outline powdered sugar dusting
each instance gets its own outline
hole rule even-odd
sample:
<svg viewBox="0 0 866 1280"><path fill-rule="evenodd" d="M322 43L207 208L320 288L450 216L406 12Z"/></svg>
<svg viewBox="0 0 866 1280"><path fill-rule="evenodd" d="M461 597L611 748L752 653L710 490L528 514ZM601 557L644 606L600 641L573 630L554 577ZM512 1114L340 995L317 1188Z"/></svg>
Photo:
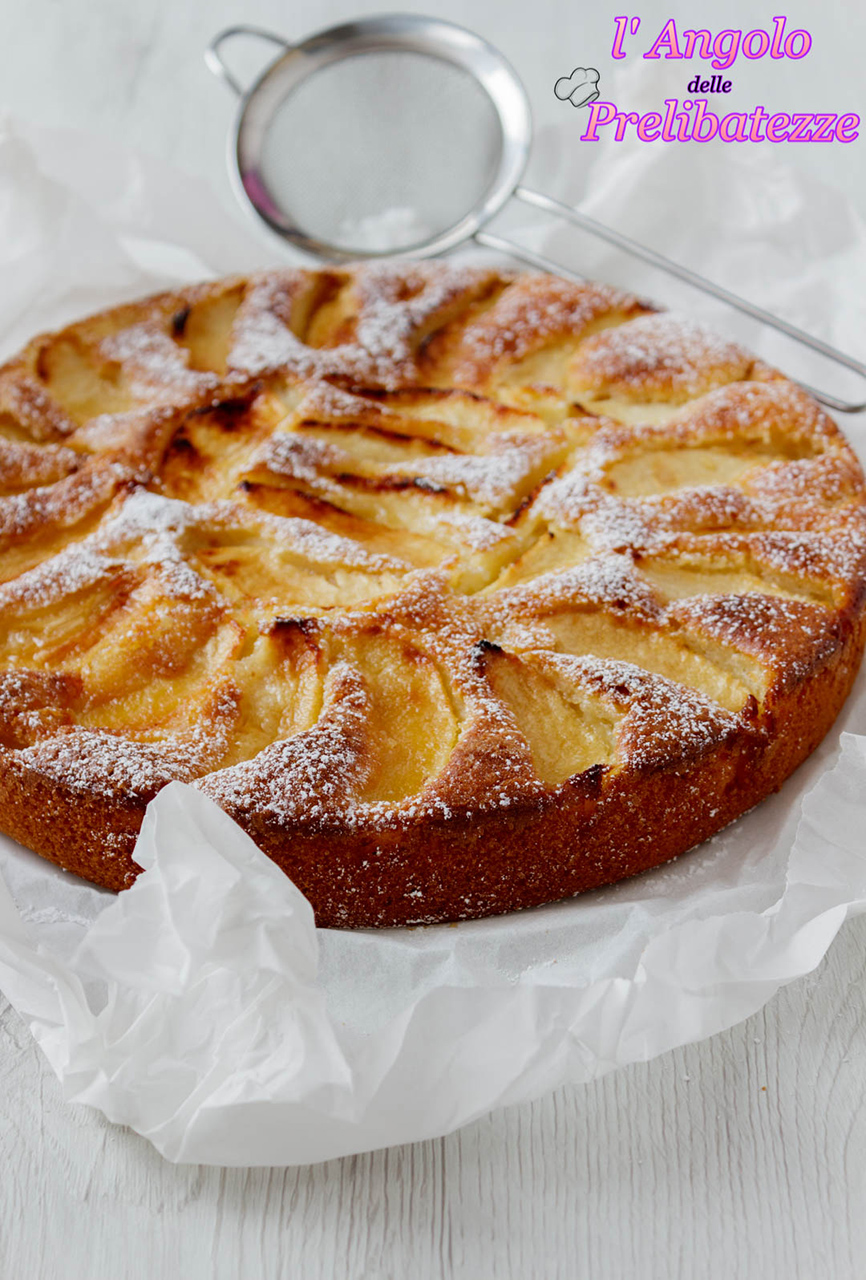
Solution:
<svg viewBox="0 0 866 1280"><path fill-rule="evenodd" d="M724 340L690 320L667 312L637 318L589 337L578 350L572 365L572 376L580 386L636 394L663 391L673 399L700 395L715 385L746 376L752 360L742 348Z"/></svg>
<svg viewBox="0 0 866 1280"><path fill-rule="evenodd" d="M223 770L203 780L199 786L234 814L255 812L268 821L279 825L303 822L315 826L339 816L344 819L351 811L351 801L369 774L370 760L365 748L371 708L369 694L357 671L344 661L333 666L329 678L331 697L318 723L308 731L267 747L254 759Z"/></svg>
<svg viewBox="0 0 866 1280"><path fill-rule="evenodd" d="M83 796L96 795L109 800L122 795L135 802L146 802L163 786L175 779L189 781L195 773L186 753L172 752L170 744L138 742L119 735L77 728L74 733L67 733L21 751L19 759L22 766L34 769L43 777L55 780L61 788Z"/></svg>
<svg viewBox="0 0 866 1280"><path fill-rule="evenodd" d="M446 531L446 536L452 532L456 534L461 542L477 551L490 551L515 538L512 532L508 527L493 520L462 510L441 512L437 517L437 523Z"/></svg>
<svg viewBox="0 0 866 1280"><path fill-rule="evenodd" d="M130 326L102 340L99 351L106 360L116 362L123 366L131 393L140 399L163 400L175 396L194 395L217 385L215 374L193 371L188 366L188 353L181 347L156 323L142 322Z"/></svg>
<svg viewBox="0 0 866 1280"><path fill-rule="evenodd" d="M506 361L517 361L559 338L579 338L589 325L610 313L627 312L639 306L636 299L611 288L595 285L577 285L543 276L528 274L521 277L499 297L492 307L462 332L455 363L457 383L471 385L485 382L493 369Z"/></svg>

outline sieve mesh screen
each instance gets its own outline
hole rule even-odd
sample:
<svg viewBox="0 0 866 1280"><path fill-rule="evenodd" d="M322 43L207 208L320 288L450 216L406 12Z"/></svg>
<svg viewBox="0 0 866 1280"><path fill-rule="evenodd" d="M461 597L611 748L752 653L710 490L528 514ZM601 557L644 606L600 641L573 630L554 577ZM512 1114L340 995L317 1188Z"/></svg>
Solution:
<svg viewBox="0 0 866 1280"><path fill-rule="evenodd" d="M496 177L501 160L502 136L498 115L484 87L467 71L436 56L401 50L356 53L328 64L294 86L275 112L264 140L260 173L271 199L303 232L345 251L403 251L450 229L481 201Z"/></svg>

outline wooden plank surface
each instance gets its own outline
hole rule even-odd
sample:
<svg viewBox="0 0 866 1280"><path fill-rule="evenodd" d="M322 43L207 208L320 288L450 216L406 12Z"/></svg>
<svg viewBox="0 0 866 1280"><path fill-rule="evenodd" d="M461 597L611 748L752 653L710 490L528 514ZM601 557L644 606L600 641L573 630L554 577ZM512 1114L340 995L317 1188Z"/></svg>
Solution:
<svg viewBox="0 0 866 1280"><path fill-rule="evenodd" d="M613 1074L590 1086L567 1088L535 1103L498 1112L446 1138L299 1169L229 1170L166 1164L144 1140L82 1107L63 1104L56 1081L17 1015L7 1005L0 1016L0 1254L3 1280L152 1280L153 1276L184 1279L401 1280L512 1280L590 1277L605 1280L861 1280L866 1272L866 917L846 924L819 973L784 989L760 1015L710 1040Z"/></svg>

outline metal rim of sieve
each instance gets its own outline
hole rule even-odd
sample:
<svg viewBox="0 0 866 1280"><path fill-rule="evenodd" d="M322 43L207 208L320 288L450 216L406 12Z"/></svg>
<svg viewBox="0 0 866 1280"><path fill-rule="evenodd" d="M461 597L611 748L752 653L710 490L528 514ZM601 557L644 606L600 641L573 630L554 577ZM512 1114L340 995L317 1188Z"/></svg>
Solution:
<svg viewBox="0 0 866 1280"><path fill-rule="evenodd" d="M321 31L294 45L269 32L246 26L231 27L217 37L208 50L207 63L240 97L235 129L230 141L229 166L237 193L275 233L310 255L340 263L363 257L394 258L394 250L351 250L317 237L300 226L290 213L276 202L261 171L265 139L274 114L295 88L324 68L359 54L390 52L425 54L467 72L485 91L493 107L500 130L501 149L495 173L478 201L456 222L443 231L400 249L399 256L429 257L443 253L469 239L504 206L517 187L528 159L532 132L531 114L526 93L515 72L498 51L476 34L454 24L422 16L396 14L349 22ZM237 35L254 35L278 45L284 50L245 91L232 75L220 56L221 43Z"/></svg>
<svg viewBox="0 0 866 1280"><path fill-rule="evenodd" d="M319 260L342 263L362 258L391 259L438 256L470 239L538 268L581 283L585 278L519 244L483 229L512 197L557 216L724 303L866 379L866 364L665 256L552 197L520 185L532 139L532 120L526 92L515 71L495 47L475 33L450 22L418 15L392 14L360 19L333 26L294 44L266 29L240 23L222 30L205 50L205 63L239 98L234 130L229 139L229 169L239 202L283 240ZM501 151L495 175L477 202L448 229L398 250L347 249L318 238L306 231L273 199L262 172L263 149L269 125L290 91L321 69L357 54L389 51L429 55L468 73L486 91L501 129ZM222 44L236 37L252 37L271 43L282 51L245 90L222 59ZM846 401L801 382L821 403L839 412L854 413L866 410L866 401Z"/></svg>

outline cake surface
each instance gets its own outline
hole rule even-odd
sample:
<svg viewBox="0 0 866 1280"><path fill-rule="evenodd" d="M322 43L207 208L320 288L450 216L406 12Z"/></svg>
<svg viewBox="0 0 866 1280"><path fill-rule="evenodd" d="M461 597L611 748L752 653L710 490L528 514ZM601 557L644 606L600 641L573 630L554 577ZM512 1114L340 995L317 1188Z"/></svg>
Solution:
<svg viewBox="0 0 866 1280"><path fill-rule="evenodd" d="M834 423L805 391L734 344L612 288L478 268L407 264L339 270L278 270L196 286L114 309L34 340L0 374L0 830L97 884L120 890L135 879L134 844L147 802L173 778L199 786L240 823L310 899L320 926L359 927L459 920L539 905L637 873L685 852L775 790L827 733L853 682L864 646L866 491L858 461Z"/></svg>

